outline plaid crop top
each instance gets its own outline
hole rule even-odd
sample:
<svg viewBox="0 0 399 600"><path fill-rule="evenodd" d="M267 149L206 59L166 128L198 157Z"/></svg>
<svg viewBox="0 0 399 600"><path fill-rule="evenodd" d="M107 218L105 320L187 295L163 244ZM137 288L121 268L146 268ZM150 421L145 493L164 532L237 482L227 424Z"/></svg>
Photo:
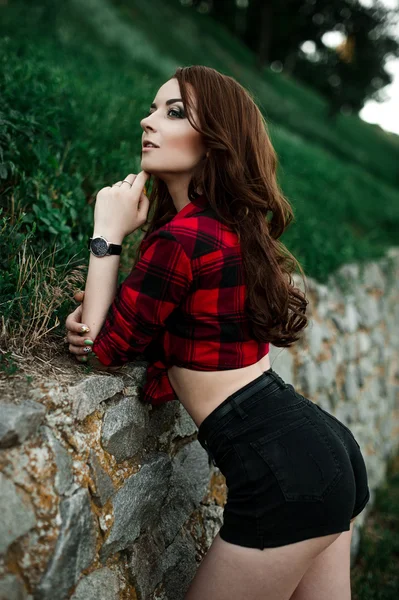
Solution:
<svg viewBox="0 0 399 600"><path fill-rule="evenodd" d="M140 247L141 255L135 267L119 287L113 302L110 306L103 325L92 347L99 360L107 366L119 365L137 359L141 354L149 362L146 382L143 389L143 401L157 405L176 399L176 394L168 378L167 369L174 365L200 371L212 371L242 368L254 364L269 352L269 343L251 339L244 309L246 287L244 283L241 254L236 234L221 222L203 194L187 204L167 223L142 240Z"/></svg>

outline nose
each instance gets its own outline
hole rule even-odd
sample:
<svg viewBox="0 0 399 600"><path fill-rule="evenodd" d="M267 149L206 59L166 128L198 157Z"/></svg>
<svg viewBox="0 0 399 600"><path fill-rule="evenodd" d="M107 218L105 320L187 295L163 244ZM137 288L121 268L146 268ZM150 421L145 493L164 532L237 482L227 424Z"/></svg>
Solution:
<svg viewBox="0 0 399 600"><path fill-rule="evenodd" d="M149 129L154 130L151 119L154 113L152 113L152 114L145 117L140 121L140 124L143 130L146 131Z"/></svg>

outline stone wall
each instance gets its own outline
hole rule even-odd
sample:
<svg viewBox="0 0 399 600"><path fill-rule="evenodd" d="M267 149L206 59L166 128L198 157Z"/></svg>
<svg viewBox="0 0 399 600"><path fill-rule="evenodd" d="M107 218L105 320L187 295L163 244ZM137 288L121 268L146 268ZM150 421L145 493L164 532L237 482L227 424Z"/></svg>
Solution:
<svg viewBox="0 0 399 600"><path fill-rule="evenodd" d="M156 408L142 403L139 396L146 374L146 362L126 365L120 373L83 375L71 385L54 380L41 381L27 396L2 404L0 424L0 598L6 600L114 600L118 599L181 600L221 524L226 492L224 477L212 463L198 441L195 423L177 400ZM398 389L399 249L392 249L383 259L364 266L346 265L331 277L326 286L307 279L310 323L301 341L289 349L271 347L271 366L299 391L348 424L361 446L367 465L372 496L367 509L357 518L351 557L356 555L360 529L373 503L376 488L384 481L387 459L398 450L399 400Z"/></svg>

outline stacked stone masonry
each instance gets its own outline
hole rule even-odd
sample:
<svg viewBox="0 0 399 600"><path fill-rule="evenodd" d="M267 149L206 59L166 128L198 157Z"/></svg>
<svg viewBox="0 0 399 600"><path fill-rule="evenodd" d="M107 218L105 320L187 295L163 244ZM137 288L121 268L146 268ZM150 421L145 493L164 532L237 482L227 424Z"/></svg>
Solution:
<svg viewBox="0 0 399 600"><path fill-rule="evenodd" d="M85 374L74 385L64 386L50 379L31 390L30 397L0 406L0 598L4 600L182 600L195 572L221 526L227 491L224 478L197 440L197 427L178 399L157 408L141 403L140 394L146 375L146 362L126 364L118 374ZM385 480L387 460L398 450L399 404L398 330L399 326L399 249L391 249L383 259L363 265L345 265L322 285L311 279L306 279L310 322L299 342L292 349L270 348L271 365L286 381L349 426L363 449L369 476L372 501L357 519L352 544L352 560L356 556L361 528L372 505L376 488ZM303 289L302 279L295 276L296 284Z"/></svg>

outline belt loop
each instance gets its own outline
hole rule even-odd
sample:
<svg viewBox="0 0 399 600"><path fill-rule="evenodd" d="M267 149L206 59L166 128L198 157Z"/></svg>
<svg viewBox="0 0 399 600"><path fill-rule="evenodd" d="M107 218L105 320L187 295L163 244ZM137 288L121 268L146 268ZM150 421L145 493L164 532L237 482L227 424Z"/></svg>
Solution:
<svg viewBox="0 0 399 600"><path fill-rule="evenodd" d="M242 419L244 420L248 416L246 412L240 406L235 400L236 399L232 399L231 402L234 406L234 408Z"/></svg>
<svg viewBox="0 0 399 600"><path fill-rule="evenodd" d="M280 385L283 388L287 388L288 386L288 385L270 366L270 368L267 372L266 370L266 374L270 374Z"/></svg>

